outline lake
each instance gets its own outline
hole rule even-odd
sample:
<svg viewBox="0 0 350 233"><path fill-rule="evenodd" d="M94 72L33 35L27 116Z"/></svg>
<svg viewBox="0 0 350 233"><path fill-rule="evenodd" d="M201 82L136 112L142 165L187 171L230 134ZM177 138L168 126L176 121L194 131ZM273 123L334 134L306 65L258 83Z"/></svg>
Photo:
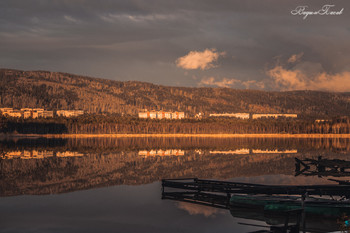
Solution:
<svg viewBox="0 0 350 233"><path fill-rule="evenodd" d="M20 138L4 139L0 140L0 232L259 232L273 232L271 226L279 225L285 221L281 216L274 216L254 210L236 208L226 209L175 200L162 199L162 191L161 180L173 178L196 178L271 185L301 185L334 184L349 180L350 172L345 169L320 169L316 166L304 167L305 162L325 160L345 164L350 163L350 146L349 139L325 138L304 139L288 138L164 138L141 137L137 138L86 138L74 139ZM332 218L319 215L306 217L307 230L313 232L328 232L341 230L344 215Z"/></svg>

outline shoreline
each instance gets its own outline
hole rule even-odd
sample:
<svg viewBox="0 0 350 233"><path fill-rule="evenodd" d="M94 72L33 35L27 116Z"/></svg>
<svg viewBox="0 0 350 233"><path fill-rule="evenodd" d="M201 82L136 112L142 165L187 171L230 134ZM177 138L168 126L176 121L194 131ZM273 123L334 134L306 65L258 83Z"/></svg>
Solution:
<svg viewBox="0 0 350 233"><path fill-rule="evenodd" d="M151 137L155 137L160 138L165 137L169 138L170 137L178 138L183 137L190 137L213 138L350 138L350 134L10 134L6 135L0 135L0 138L105 138L130 138Z"/></svg>

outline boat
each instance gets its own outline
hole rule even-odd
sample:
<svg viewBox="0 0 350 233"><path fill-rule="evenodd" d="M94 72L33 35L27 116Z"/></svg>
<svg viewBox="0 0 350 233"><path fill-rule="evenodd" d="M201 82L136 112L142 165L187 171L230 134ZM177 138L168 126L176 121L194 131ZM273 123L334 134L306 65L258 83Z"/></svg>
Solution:
<svg viewBox="0 0 350 233"><path fill-rule="evenodd" d="M291 211L301 209L306 213L314 214L318 215L335 216L340 216L344 214L349 215L350 213L350 204L349 200L342 201L340 200L334 200L330 198L323 198L309 197L303 198L300 196L274 195L248 195L234 194L230 199L230 204L231 206L251 208L259 208L265 211Z"/></svg>

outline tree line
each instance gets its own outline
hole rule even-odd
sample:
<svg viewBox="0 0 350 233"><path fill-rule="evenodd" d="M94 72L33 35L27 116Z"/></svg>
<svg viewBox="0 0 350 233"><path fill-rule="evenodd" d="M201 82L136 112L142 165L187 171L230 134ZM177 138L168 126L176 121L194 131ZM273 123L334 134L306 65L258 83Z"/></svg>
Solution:
<svg viewBox="0 0 350 233"><path fill-rule="evenodd" d="M128 116L121 116L117 114L102 115L91 114L73 118L61 118L44 119L0 118L0 132L5 133L36 134L250 134L286 133L295 134L309 134L313 133L320 134L346 134L350 133L350 122L349 118L335 118L331 120L323 122L316 122L311 119L290 119L286 118L276 119L252 119L248 120L225 118L215 118L171 120L162 119L162 120L141 119Z"/></svg>

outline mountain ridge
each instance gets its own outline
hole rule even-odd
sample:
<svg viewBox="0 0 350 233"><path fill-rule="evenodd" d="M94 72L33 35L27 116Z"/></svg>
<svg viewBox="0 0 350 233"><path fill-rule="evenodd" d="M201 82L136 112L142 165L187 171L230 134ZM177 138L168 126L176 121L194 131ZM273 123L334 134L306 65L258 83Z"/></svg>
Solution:
<svg viewBox="0 0 350 233"><path fill-rule="evenodd" d="M204 87L181 87L167 86L138 81L121 81L83 76L60 72L40 71L26 71L10 69L0 69L0 106L17 108L30 107L39 107L52 110L63 109L81 109L89 113L113 113L134 115L142 109L176 111L183 111L191 116L199 112L207 113L238 112L261 113L295 113L301 115L317 117L329 117L350 115L350 92L341 93L303 90L299 91L286 91L282 92L270 91Z"/></svg>

